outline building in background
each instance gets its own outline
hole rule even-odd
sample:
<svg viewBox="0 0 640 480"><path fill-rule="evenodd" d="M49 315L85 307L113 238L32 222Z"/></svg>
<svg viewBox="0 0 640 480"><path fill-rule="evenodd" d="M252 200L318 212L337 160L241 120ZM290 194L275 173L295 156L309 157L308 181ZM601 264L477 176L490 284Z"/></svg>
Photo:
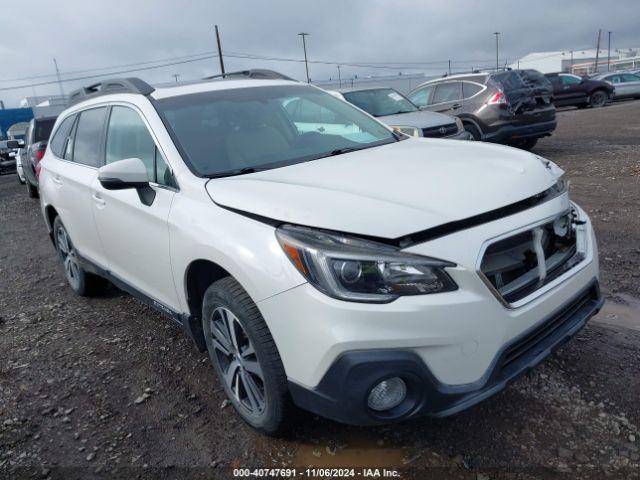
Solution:
<svg viewBox="0 0 640 480"><path fill-rule="evenodd" d="M542 52L531 53L512 63L509 67L515 69L534 69L543 73L570 72L582 75L606 71L609 66L610 71L640 68L640 47L634 48L612 49L610 58L607 57L607 49L600 49L599 54L595 49ZM596 69L596 56L598 60L598 64Z"/></svg>

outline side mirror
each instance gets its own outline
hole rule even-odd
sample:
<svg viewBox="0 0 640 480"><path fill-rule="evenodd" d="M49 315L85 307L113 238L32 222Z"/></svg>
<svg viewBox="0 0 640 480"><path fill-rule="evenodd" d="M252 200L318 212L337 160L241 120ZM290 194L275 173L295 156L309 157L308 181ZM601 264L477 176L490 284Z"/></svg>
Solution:
<svg viewBox="0 0 640 480"><path fill-rule="evenodd" d="M6 143L6 148L11 149L16 149L20 148L20 142L17 140L7 140Z"/></svg>
<svg viewBox="0 0 640 480"><path fill-rule="evenodd" d="M143 162L138 158L130 158L117 161L101 167L98 171L98 179L105 190L115 190L136 189L141 202L148 206L152 204L155 198L156 191L150 187L148 177L147 170Z"/></svg>

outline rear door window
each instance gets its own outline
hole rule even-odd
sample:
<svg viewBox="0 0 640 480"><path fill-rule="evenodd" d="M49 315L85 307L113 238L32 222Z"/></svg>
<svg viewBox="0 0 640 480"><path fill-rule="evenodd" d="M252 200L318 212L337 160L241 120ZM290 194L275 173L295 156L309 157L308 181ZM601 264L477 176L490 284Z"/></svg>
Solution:
<svg viewBox="0 0 640 480"><path fill-rule="evenodd" d="M460 99L462 94L461 87L461 82L446 82L438 85L435 91L433 98L432 104L444 103L454 101Z"/></svg>
<svg viewBox="0 0 640 480"><path fill-rule="evenodd" d="M62 158L64 153L66 143L70 136L71 130L73 126L75 119L75 115L71 115L63 120L61 124L56 131L51 139L49 143L49 148L57 157Z"/></svg>
<svg viewBox="0 0 640 480"><path fill-rule="evenodd" d="M97 167L101 166L101 145L105 119L106 107L100 107L83 111L80 115L77 125L73 145L73 152L72 154L74 162L90 166Z"/></svg>
<svg viewBox="0 0 640 480"><path fill-rule="evenodd" d="M564 85L568 86L573 85L580 84L581 82L580 78L570 75L561 75L560 77L563 84Z"/></svg>

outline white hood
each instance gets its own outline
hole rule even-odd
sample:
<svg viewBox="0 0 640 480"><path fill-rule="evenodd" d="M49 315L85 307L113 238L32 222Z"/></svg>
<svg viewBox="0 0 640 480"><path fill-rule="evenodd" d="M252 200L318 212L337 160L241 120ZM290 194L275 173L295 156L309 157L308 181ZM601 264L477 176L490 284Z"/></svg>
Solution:
<svg viewBox="0 0 640 480"><path fill-rule="evenodd" d="M385 238L397 238L446 223L467 218L517 202L550 188L557 180L535 155L518 149L476 142L424 139L409 139L396 143L247 175L211 180L206 187L212 199L219 205L289 223Z"/></svg>

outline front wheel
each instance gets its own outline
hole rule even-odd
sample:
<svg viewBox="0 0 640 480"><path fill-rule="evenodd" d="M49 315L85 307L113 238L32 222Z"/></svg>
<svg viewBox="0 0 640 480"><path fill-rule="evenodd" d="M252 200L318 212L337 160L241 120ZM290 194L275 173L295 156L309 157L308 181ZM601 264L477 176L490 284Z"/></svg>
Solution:
<svg viewBox="0 0 640 480"><path fill-rule="evenodd" d="M59 217L55 217L53 228L55 245L67 282L74 292L81 296L91 296L96 294L103 290L107 283L105 279L85 271L81 266L77 253L62 222Z"/></svg>
<svg viewBox="0 0 640 480"><path fill-rule="evenodd" d="M273 339L256 305L237 281L230 277L226 277L212 284L205 293L203 303L202 325L208 353L228 398L239 415L249 424L261 432L273 435L282 431L291 405L286 376L280 357Z"/></svg>
<svg viewBox="0 0 640 480"><path fill-rule="evenodd" d="M609 97L607 92L602 90L595 90L591 95L589 101L591 108L600 108L605 106L608 101Z"/></svg>
<svg viewBox="0 0 640 480"><path fill-rule="evenodd" d="M478 141L482 140L482 135L480 131L475 125L471 124L464 124L464 129L471 134L472 138L472 140Z"/></svg>

